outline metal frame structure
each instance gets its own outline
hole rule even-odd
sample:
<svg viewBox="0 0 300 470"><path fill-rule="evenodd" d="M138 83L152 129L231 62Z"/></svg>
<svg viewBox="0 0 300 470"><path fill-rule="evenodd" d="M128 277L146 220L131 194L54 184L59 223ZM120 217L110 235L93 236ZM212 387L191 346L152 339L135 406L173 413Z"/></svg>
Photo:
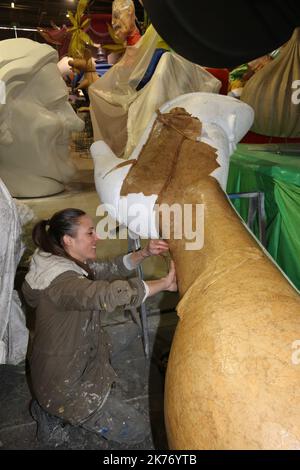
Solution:
<svg viewBox="0 0 300 470"><path fill-rule="evenodd" d="M244 198L249 199L249 204L247 222L246 222L249 229L253 231L253 226L256 215L258 218L259 236L259 240L264 247L266 247L266 225L265 202L265 196L263 192L244 192L242 193L236 193L228 194L229 199L233 200L238 199L242 199Z"/></svg>

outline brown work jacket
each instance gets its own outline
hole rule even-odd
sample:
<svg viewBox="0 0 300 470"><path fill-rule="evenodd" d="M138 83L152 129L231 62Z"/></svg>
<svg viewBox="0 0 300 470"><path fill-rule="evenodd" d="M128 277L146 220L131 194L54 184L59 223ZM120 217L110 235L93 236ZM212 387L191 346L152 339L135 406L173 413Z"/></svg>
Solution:
<svg viewBox="0 0 300 470"><path fill-rule="evenodd" d="M110 364L108 345L101 324L101 311L113 312L118 306L139 306L145 295L145 288L143 282L136 278L121 281L119 277L127 277L133 273L126 269L121 256L109 262L94 262L90 264L95 276L95 280L90 280L78 270L77 266L60 274L52 280L46 288L31 288L25 277L22 289L27 303L36 309L36 321L32 349L29 360L33 391L40 404L50 413L65 419L73 424L80 424L99 410L107 397L116 375ZM40 251L46 256L48 273L51 271L51 261L60 258ZM36 278L40 279L45 273L39 273Z"/></svg>

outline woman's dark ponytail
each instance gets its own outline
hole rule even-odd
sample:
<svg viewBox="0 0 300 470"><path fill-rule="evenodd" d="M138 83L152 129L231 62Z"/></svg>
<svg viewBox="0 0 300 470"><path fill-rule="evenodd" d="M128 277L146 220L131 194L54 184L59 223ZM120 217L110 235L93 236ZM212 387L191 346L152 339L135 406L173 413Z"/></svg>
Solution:
<svg viewBox="0 0 300 470"><path fill-rule="evenodd" d="M32 236L33 241L36 246L42 250L48 252L52 253L51 247L51 243L49 243L49 237L46 228L49 225L50 221L49 219L45 220L42 220L35 225L33 229Z"/></svg>
<svg viewBox="0 0 300 470"><path fill-rule="evenodd" d="M50 253L57 256L61 256L71 260L86 271L88 271L89 277L93 276L88 266L70 256L66 251L64 247L63 240L64 235L68 235L75 238L79 222L79 218L87 214L80 209L68 208L55 213L51 218L42 220L35 225L33 229L32 236L33 241L36 246L43 251Z"/></svg>

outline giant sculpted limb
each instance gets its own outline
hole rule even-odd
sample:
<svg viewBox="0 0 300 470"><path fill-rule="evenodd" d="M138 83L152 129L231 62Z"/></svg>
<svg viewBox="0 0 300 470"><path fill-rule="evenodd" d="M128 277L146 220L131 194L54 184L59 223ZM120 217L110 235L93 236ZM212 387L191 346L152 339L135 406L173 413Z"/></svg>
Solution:
<svg viewBox="0 0 300 470"><path fill-rule="evenodd" d="M112 205L127 200L127 212L133 203L145 201L154 213L154 202L160 203L186 205L204 204L204 246L187 251L187 239L175 239L172 229L169 242L171 254L175 261L181 300L177 308L179 319L172 345L167 371L165 393L165 419L170 449L300 449L300 433L299 368L292 360L292 347L300 327L299 309L300 305L299 295L259 245L236 214L224 192L226 184L229 157L237 143L252 125L253 112L250 107L232 98L202 93L181 96L163 106L158 116L154 117L133 155L134 165L124 166L107 173L117 162L103 143L96 142L92 148L95 165L95 177L97 188L102 200ZM126 221L125 206L121 204L117 216L122 221ZM164 220L158 228L148 224L152 231L163 232ZM115 190L107 197L109 184Z"/></svg>

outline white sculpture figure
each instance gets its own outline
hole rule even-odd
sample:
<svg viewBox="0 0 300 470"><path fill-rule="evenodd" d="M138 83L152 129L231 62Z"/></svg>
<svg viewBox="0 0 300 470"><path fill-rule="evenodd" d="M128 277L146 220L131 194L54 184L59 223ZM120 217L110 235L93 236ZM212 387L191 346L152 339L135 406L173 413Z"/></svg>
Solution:
<svg viewBox="0 0 300 470"><path fill-rule="evenodd" d="M254 117L254 113L251 107L231 97L209 93L200 92L182 95L164 104L160 109L162 113L167 112L176 107L181 107L194 116L198 117L202 124L201 140L217 149L218 157L217 161L220 167L213 171L212 176L216 178L225 192L229 165L229 158L237 144L251 127ZM107 209L111 217L116 219L122 224L129 226L130 230L145 238L158 238L158 233L156 228L154 208L158 195L145 196L142 192L142 187L140 193L132 193L127 196L120 197L120 193L123 182L127 175L131 166L130 161L137 158L143 146L147 140L153 124L156 118L156 113L150 121L136 148L131 155L127 165L110 171L122 162L103 141L97 141L91 147L91 153L94 160L96 188L101 201L107 205ZM130 219L131 208L138 207L144 207L137 217L133 209Z"/></svg>
<svg viewBox="0 0 300 470"><path fill-rule="evenodd" d="M21 308L21 303L16 290L14 290L14 282L17 266L23 253L24 249L21 239L21 227L22 223L26 223L32 216L30 209L23 205L20 206L20 211L24 216L22 221L17 207L10 195L2 180L0 178L0 237L1 241L0 246L0 363L16 364L25 359L27 349L28 337L28 331L26 327L24 314Z"/></svg>
<svg viewBox="0 0 300 470"><path fill-rule="evenodd" d="M0 41L0 78L6 85L6 104L2 105L0 113L4 113L0 121L5 121L0 140L0 175L12 196L17 197L37 197L50 195L60 192L64 189L64 183L68 182L74 173L74 168L69 158L68 144L71 130L78 131L83 130L84 124L76 115L68 101L68 95L67 88L59 72L57 65L58 54L51 46L20 38Z"/></svg>

